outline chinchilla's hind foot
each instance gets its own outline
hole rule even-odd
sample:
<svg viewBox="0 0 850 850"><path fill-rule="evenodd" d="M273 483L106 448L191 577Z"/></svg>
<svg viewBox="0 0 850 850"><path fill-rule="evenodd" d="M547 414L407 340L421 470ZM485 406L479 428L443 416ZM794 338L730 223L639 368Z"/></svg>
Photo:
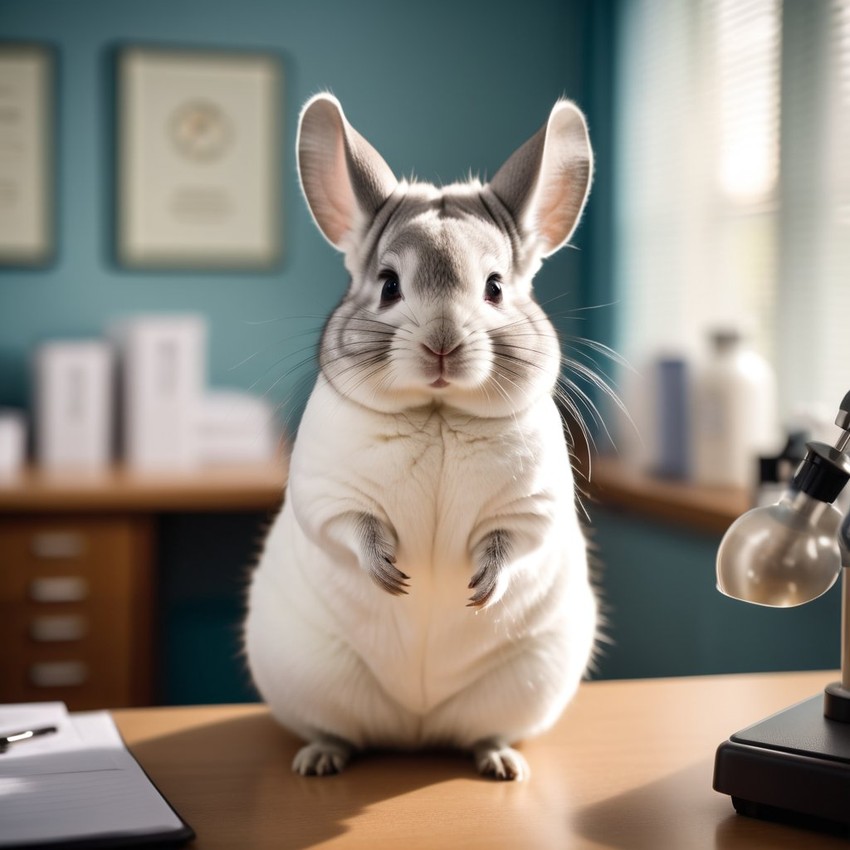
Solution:
<svg viewBox="0 0 850 850"><path fill-rule="evenodd" d="M353 752L353 746L344 740L336 738L321 738L306 745L297 752L292 764L293 771L303 776L326 776L340 773L346 766Z"/></svg>
<svg viewBox="0 0 850 850"><path fill-rule="evenodd" d="M508 746L505 742L498 739L491 738L482 740L474 746L473 751L476 766L480 774L500 780L511 781L522 781L529 778L530 770L525 758L516 750Z"/></svg>

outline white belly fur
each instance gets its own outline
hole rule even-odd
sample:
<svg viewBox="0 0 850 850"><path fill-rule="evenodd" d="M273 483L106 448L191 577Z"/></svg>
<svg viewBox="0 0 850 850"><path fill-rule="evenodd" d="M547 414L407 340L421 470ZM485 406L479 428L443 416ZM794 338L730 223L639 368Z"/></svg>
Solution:
<svg viewBox="0 0 850 850"><path fill-rule="evenodd" d="M489 735L514 740L542 731L556 719L575 690L591 653L596 623L596 603L588 581L585 542L575 511L572 475L557 410L549 397L514 419L483 420L432 410L396 416L375 413L342 398L320 378L305 412L294 449L286 504L272 527L252 581L245 633L247 656L256 685L278 719L307 740L323 733L340 736L359 746L382 744L409 747L438 742L467 747ZM505 596L483 611L466 606L473 567L470 553L484 526L502 516L508 528L514 517L538 517L539 543L514 566ZM354 546L330 543L323 532L329 522L347 511L369 512L390 525L398 536L397 567L410 577L409 596L392 596L378 587L358 564Z"/></svg>

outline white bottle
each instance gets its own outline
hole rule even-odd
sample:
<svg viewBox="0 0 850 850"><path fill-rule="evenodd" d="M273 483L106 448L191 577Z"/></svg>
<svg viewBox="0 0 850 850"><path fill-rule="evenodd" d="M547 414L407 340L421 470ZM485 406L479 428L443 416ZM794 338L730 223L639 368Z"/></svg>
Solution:
<svg viewBox="0 0 850 850"><path fill-rule="evenodd" d="M775 377L768 363L755 352L744 345L741 335L736 330L722 330L711 334L712 354L697 376L694 396L692 453L692 468L696 483L709 486L746 488L751 491L757 479L757 459L759 455L777 451L778 438Z"/></svg>

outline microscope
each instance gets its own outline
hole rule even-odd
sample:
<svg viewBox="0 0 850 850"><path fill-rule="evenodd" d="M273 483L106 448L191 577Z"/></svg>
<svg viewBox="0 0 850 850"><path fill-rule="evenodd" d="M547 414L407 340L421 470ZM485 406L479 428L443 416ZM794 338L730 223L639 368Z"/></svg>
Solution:
<svg viewBox="0 0 850 850"><path fill-rule="evenodd" d="M729 597L760 605L784 607L802 605L828 592L842 572L841 681L827 684L823 692L737 732L719 746L715 760L714 789L731 796L734 807L740 814L850 835L850 577L850 514L843 518L833 503L850 478L850 392L846 393L835 421L841 432L834 446L818 442L807 443L807 452L790 485L777 504L753 509L742 516L727 530L717 554L717 588Z"/></svg>

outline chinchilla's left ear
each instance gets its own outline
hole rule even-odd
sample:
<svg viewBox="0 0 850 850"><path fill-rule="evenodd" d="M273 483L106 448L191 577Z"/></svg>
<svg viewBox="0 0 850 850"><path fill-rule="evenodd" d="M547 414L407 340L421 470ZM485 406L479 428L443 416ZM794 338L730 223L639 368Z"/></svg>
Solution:
<svg viewBox="0 0 850 850"><path fill-rule="evenodd" d="M593 157L584 116L572 102L561 100L553 107L546 125L513 153L489 183L491 189L512 214L524 237L537 238L543 258L552 254L565 244L576 227L589 192L593 163Z"/></svg>
<svg viewBox="0 0 850 850"><path fill-rule="evenodd" d="M298 170L303 190L316 224L331 244L344 251L351 247L352 238L356 239L359 229L370 224L376 212L397 186L397 180L381 156L347 121L338 100L330 94L320 94L308 101L300 116L297 146Z"/></svg>

